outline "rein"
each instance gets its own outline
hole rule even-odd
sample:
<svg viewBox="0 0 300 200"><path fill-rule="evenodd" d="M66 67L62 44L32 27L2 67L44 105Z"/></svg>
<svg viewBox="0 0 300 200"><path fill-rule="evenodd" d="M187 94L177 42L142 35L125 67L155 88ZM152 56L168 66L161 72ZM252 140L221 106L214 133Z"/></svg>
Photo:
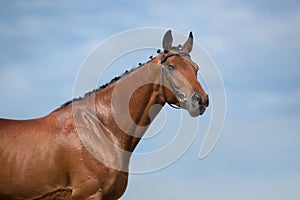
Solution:
<svg viewBox="0 0 300 200"><path fill-rule="evenodd" d="M175 106L167 101L166 98L164 82L164 77L162 76L165 76L170 86L173 91L179 102L184 102L186 101L185 94L180 92L176 87L167 71L165 66L164 63L167 59L173 56L179 55L180 56L184 56L189 55L188 53L184 52L175 52L167 56L162 58L161 62L162 68L161 66L162 71L161 75L162 89L163 96L166 102L172 107L176 109L181 109L181 107Z"/></svg>

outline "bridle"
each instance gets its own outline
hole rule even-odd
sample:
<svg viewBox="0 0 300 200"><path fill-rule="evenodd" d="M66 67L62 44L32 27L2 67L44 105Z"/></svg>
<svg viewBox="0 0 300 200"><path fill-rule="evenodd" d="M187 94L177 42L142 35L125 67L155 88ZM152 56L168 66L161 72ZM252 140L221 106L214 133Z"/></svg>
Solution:
<svg viewBox="0 0 300 200"><path fill-rule="evenodd" d="M186 95L178 90L175 85L171 79L171 78L164 64L165 61L169 58L173 56L178 56L176 55L183 56L189 56L189 54L185 52L181 51L177 52L174 52L166 56L161 59L161 67L162 71L161 75L162 89L163 96L166 102L172 107L177 109L181 109L181 107L175 106L168 102L166 98L164 82L164 76L165 76L172 90L176 97L177 97L178 101L183 103L187 101L186 96Z"/></svg>

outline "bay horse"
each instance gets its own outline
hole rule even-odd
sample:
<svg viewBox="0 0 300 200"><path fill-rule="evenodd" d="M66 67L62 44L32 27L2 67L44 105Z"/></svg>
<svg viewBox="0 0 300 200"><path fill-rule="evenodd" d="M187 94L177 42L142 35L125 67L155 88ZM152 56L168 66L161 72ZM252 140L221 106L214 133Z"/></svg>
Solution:
<svg viewBox="0 0 300 200"><path fill-rule="evenodd" d="M36 119L22 120L0 119L0 199L10 200L17 199L36 199L112 200L120 198L127 187L130 156L153 119L165 104L179 107L187 110L193 118L203 114L208 104L208 96L197 79L198 65L191 60L190 53L193 47L193 36L191 32L183 46L172 46L173 40L171 30L167 30L163 38L163 51L158 51L158 55L146 63L124 74L102 87L89 93L83 97L68 102L44 117ZM122 99L128 97L128 88L142 80L145 81L131 93L127 106ZM90 148L90 144L84 142L88 140L92 141L94 146ZM88 139L84 140L79 132L83 133Z"/></svg>

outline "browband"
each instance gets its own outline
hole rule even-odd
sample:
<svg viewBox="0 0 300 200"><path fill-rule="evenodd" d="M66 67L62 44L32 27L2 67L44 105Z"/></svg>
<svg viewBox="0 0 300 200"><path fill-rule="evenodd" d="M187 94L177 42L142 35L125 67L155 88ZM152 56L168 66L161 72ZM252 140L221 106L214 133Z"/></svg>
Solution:
<svg viewBox="0 0 300 200"><path fill-rule="evenodd" d="M183 56L187 56L188 55L189 57L189 53L181 51L177 52L175 52L168 55L164 57L163 56L161 60L161 64L162 64L170 57L177 55Z"/></svg>

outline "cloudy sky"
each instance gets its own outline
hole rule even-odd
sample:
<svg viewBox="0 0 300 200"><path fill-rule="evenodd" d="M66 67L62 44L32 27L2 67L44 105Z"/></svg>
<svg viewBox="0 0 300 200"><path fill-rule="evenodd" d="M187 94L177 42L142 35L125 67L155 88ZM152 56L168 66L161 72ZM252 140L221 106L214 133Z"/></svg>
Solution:
<svg viewBox="0 0 300 200"><path fill-rule="evenodd" d="M0 8L0 90L1 97L0 117L6 118L23 119L39 117L48 113L72 98L73 87L77 73L83 61L96 46L111 36L130 29L148 27L169 28L187 34L192 30L196 41L204 47L216 64L224 81L227 97L227 113L223 132L216 146L209 156L202 160L198 159L199 147L203 139L203 134L199 133L191 146L181 158L168 167L152 173L131 175L127 190L122 199L198 199L263 200L267 199L280 200L284 199L295 200L300 198L300 65L300 3L294 0L280 1L275 0L249 1L220 0L206 1L137 1L112 3L112 1L55 1L2 1ZM126 69L130 69L127 64L114 71L115 75L119 75ZM203 127L207 127L208 115L199 118ZM144 151L143 146L148 147L147 141L142 141L137 151ZM147 61L148 55L135 61L131 65ZM174 110L166 109L165 116ZM110 80L112 76L106 76L105 80Z"/></svg>

